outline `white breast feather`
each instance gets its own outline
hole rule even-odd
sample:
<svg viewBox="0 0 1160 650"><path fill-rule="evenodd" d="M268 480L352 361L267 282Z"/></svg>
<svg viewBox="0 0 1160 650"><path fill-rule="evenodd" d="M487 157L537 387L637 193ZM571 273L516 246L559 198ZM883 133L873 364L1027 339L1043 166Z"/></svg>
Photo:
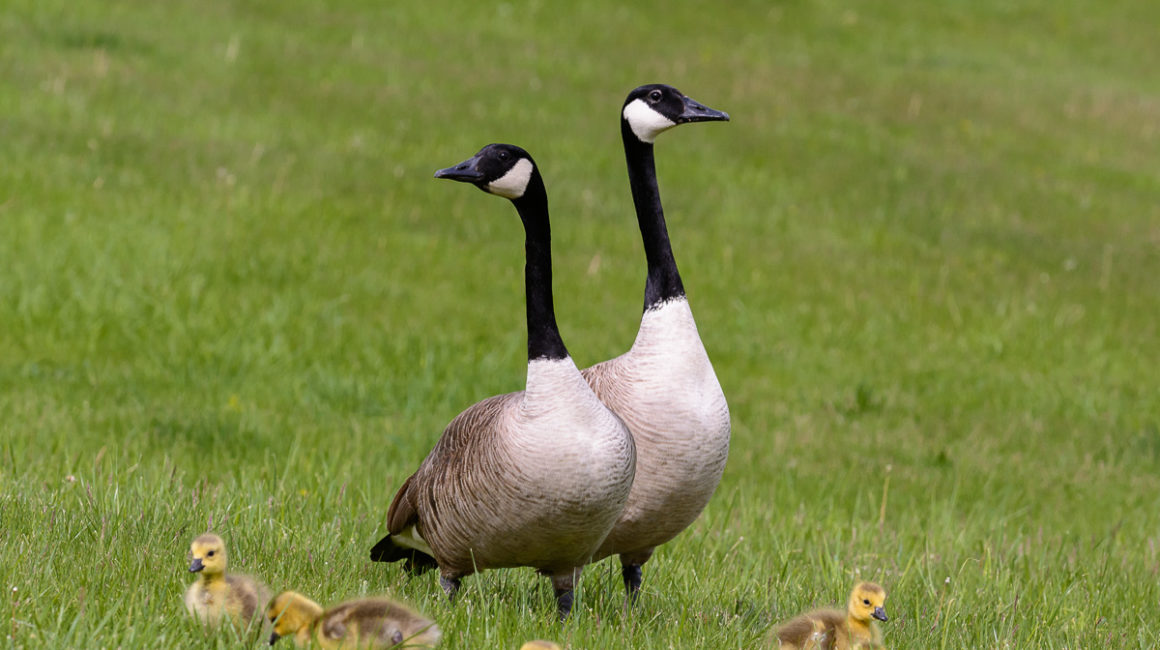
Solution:
<svg viewBox="0 0 1160 650"><path fill-rule="evenodd" d="M630 351L609 363L616 381L600 394L632 428L637 450L637 469L632 492L618 525L596 556L648 549L672 539L698 516L719 482L728 455L730 426L727 402L698 334L689 303L682 297L665 302L645 312L636 341Z"/></svg>
<svg viewBox="0 0 1160 650"><path fill-rule="evenodd" d="M643 314L640 328L632 349L633 356L657 356L656 362L665 365L669 370L680 371L681 375L687 375L696 370L712 369L699 336L690 306L686 298L680 297L664 302L648 310ZM669 375L652 374L667 380L673 378ZM656 372L663 370L657 367Z"/></svg>
<svg viewBox="0 0 1160 650"><path fill-rule="evenodd" d="M594 491L602 492L624 481L623 470L633 471L635 451L631 436L623 422L596 397L571 359L535 360L529 362L526 397L520 410L520 426L527 432L534 432L535 436L522 441L527 446L520 451L528 456L528 463L538 466L542 471L554 473L560 492L581 495ZM589 469L601 475L590 476Z"/></svg>

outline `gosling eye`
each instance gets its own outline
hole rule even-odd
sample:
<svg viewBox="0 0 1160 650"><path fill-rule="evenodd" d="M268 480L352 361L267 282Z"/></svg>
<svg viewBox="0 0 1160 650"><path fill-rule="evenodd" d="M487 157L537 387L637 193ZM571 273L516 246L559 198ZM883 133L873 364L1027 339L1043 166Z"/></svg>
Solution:
<svg viewBox="0 0 1160 650"><path fill-rule="evenodd" d="M868 599L864 599L863 601L865 605L870 605L870 601Z"/></svg>
<svg viewBox="0 0 1160 650"><path fill-rule="evenodd" d="M207 557L213 557L215 553L215 551L212 551L212 550L207 553Z"/></svg>
<svg viewBox="0 0 1160 650"><path fill-rule="evenodd" d="M662 93L659 89L655 89L649 93L649 99L654 102L659 102L662 98Z"/></svg>

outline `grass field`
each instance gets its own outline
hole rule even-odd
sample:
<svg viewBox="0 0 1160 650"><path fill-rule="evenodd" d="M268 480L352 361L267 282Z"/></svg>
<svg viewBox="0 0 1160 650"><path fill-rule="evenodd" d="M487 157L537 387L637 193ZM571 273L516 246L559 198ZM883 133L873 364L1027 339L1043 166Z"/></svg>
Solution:
<svg viewBox="0 0 1160 650"><path fill-rule="evenodd" d="M10 0L0 12L0 579L3 634L12 647L237 647L231 635L203 636L182 611L189 540L209 528L227 537L233 568L324 600L387 592L414 603L441 623L448 648L510 648L537 636L582 648L759 648L770 625L808 607L842 601L856 579L873 578L888 588L886 642L896 648L1080 648L1160 646L1160 283L1160 4L1092 1L636 3L453 3ZM542 166L553 204L557 318L576 361L585 366L626 350L639 322L644 266L621 154L616 110L631 87L663 80L734 116L731 123L681 127L657 141L658 169L675 250L703 337L731 405L734 439L725 479L703 517L645 566L645 591L635 612L623 612L619 568L608 561L587 569L573 619L557 625L549 585L529 570L492 571L466 580L461 602L448 606L432 574L409 580L396 565L370 564L366 551L384 532L388 501L462 407L524 384L522 229L510 205L430 175L496 140L524 145Z"/></svg>

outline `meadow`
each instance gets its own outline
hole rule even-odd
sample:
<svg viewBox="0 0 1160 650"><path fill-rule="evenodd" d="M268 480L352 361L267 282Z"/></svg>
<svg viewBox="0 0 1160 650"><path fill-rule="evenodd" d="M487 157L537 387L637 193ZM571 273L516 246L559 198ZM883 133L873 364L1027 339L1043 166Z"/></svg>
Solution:
<svg viewBox="0 0 1160 650"><path fill-rule="evenodd" d="M454 3L9 0L0 12L0 629L9 648L237 648L232 634L203 635L181 608L190 539L212 529L230 543L232 568L325 601L388 592L438 619L448 648L511 648L538 636L579 648L760 648L771 625L809 607L840 603L859 578L888 588L886 642L893 648L1076 648L1160 646L1160 283L1160 4L1092 1L616 3ZM638 327L645 266L627 185L616 114L628 90L650 81L669 82L733 120L679 128L657 140L658 171L675 252L703 339L732 408L733 441L725 478L702 518L648 563L638 607L625 612L618 564L609 560L586 569L572 620L556 623L550 585L527 569L488 572L466 579L459 603L447 605L435 578L368 561L394 493L461 408L524 385L523 230L509 204L431 175L493 141L524 145L543 169L553 210L556 305L562 335L582 367L624 352Z"/></svg>

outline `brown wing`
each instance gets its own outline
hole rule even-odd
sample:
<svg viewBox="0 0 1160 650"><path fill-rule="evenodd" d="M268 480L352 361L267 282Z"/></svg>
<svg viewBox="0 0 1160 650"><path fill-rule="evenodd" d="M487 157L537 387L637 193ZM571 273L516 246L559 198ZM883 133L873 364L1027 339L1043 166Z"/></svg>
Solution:
<svg viewBox="0 0 1160 650"><path fill-rule="evenodd" d="M405 481L396 494L390 506L387 517L388 532L393 535L398 533L417 522L418 513L412 500L410 491L415 475L412 475Z"/></svg>
<svg viewBox="0 0 1160 650"><path fill-rule="evenodd" d="M420 467L399 489L388 511L388 532L395 535L419 521L419 503L433 482L439 482L442 476L456 474L460 468L469 463L470 458L484 452L495 433L495 422L506 411L517 404L523 396L523 391L490 397L464 410L449 423L441 437Z"/></svg>
<svg viewBox="0 0 1160 650"><path fill-rule="evenodd" d="M445 499L459 487L487 474L492 468L496 446L495 439L503 434L501 430L503 415L517 407L524 395L523 391L491 397L475 404L458 415L446 428L442 436L415 474L409 490L412 505L426 516L432 514L436 498Z"/></svg>
<svg viewBox="0 0 1160 650"><path fill-rule="evenodd" d="M470 457L491 446L491 440L497 435L498 421L501 416L511 409L516 407L524 395L523 391L494 396L483 400L466 409L454 418L446 427L440 439L430 453L417 474L430 466L447 467L459 467L465 464Z"/></svg>

